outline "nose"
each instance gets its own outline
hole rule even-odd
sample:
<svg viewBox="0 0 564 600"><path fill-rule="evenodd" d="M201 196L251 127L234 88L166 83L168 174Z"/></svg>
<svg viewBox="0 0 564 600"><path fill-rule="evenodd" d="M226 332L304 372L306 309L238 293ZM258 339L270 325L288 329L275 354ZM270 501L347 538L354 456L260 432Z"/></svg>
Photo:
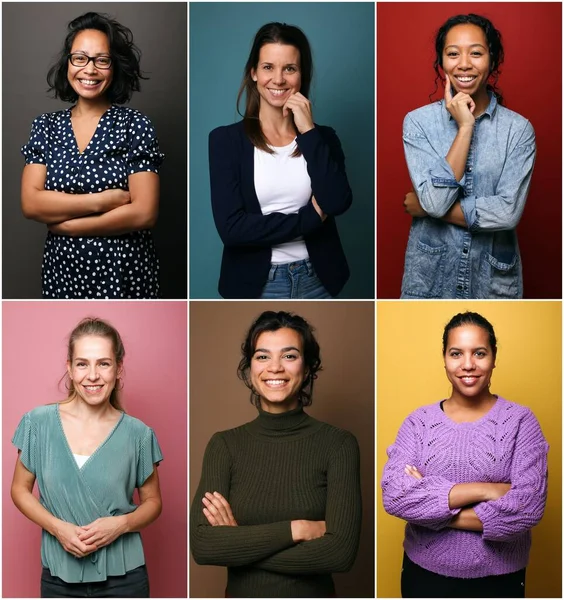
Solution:
<svg viewBox="0 0 564 600"><path fill-rule="evenodd" d="M471 65L469 55L463 52L461 52L458 64L458 67L462 69L466 69L471 68Z"/></svg>
<svg viewBox="0 0 564 600"><path fill-rule="evenodd" d="M99 376L96 365L92 365L89 367L88 378L89 380L93 381L97 380Z"/></svg>
<svg viewBox="0 0 564 600"><path fill-rule="evenodd" d="M283 366L280 360L274 358L270 363L268 367L268 371L271 372L275 372L273 373L279 372L283 370Z"/></svg>
<svg viewBox="0 0 564 600"><path fill-rule="evenodd" d="M462 368L467 371L474 370L475 368L474 355L471 353L464 356L463 361Z"/></svg>
<svg viewBox="0 0 564 600"><path fill-rule="evenodd" d="M273 76L273 83L274 83L278 85L282 85L284 82L284 73L282 69L279 69L274 71Z"/></svg>

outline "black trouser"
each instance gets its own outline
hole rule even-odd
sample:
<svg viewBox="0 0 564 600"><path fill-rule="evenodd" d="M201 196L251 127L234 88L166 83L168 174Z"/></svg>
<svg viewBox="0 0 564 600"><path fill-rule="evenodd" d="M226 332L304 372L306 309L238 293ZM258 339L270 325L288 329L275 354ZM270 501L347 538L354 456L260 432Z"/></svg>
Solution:
<svg viewBox="0 0 564 600"><path fill-rule="evenodd" d="M443 576L424 569L411 561L408 556L404 553L403 565L401 579L402 598L525 598L525 569L513 573L469 579Z"/></svg>
<svg viewBox="0 0 564 600"><path fill-rule="evenodd" d="M143 565L121 576L109 576L106 581L87 583L67 583L58 577L51 575L49 569L43 568L41 579L41 598L55 598L68 597L79 598L83 597L136 598L149 598L149 584L146 566Z"/></svg>

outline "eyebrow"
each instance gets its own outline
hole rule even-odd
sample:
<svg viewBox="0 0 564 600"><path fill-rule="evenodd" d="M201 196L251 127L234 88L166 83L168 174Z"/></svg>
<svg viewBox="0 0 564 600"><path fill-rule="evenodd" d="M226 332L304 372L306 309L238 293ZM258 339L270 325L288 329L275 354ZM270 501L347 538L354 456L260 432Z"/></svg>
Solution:
<svg viewBox="0 0 564 600"><path fill-rule="evenodd" d="M103 357L105 358L100 358L94 359L97 361L111 361L114 359L107 357ZM90 360L86 358L77 357L73 360L78 361L83 361L87 362Z"/></svg>
<svg viewBox="0 0 564 600"><path fill-rule="evenodd" d="M485 49L483 50L487 50L487 48L481 44L479 43L472 43L474 44L469 44L468 47L479 47ZM451 44L447 46L445 46L445 50L448 48L459 48L459 46L455 44Z"/></svg>
<svg viewBox="0 0 564 600"><path fill-rule="evenodd" d="M298 64L296 63L287 63L282 66L291 66L298 67ZM267 62L269 61L264 61L260 64L265 65L272 65L275 63Z"/></svg>
<svg viewBox="0 0 564 600"><path fill-rule="evenodd" d="M290 351L295 351L299 353L301 353L299 349L293 346L283 348L279 351L282 353ZM261 352L270 354L271 352L270 350L261 348L257 348L254 353Z"/></svg>
<svg viewBox="0 0 564 600"><path fill-rule="evenodd" d="M89 56L86 51L82 50L74 50L76 51L71 51L70 54L83 54L87 56ZM93 55L96 57L105 56L109 57L112 55L108 52L103 52Z"/></svg>
<svg viewBox="0 0 564 600"><path fill-rule="evenodd" d="M487 351L489 350L485 347L481 346L482 347L477 347L471 350L474 350L472 351L481 350ZM460 351L462 351L462 349L453 346L449 348L449 351L455 350Z"/></svg>

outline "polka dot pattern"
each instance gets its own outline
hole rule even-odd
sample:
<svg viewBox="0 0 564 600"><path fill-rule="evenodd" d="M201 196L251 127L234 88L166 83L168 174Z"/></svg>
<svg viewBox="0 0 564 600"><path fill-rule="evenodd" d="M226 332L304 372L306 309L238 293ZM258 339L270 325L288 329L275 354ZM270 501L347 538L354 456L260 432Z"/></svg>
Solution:
<svg viewBox="0 0 564 600"><path fill-rule="evenodd" d="M43 114L33 121L29 142L20 149L27 164L45 164L47 169L45 189L73 194L95 193L110 189L128 189L128 176L140 172L157 172L165 156L160 151L153 127L149 119L136 110L120 106L113 106L104 113L92 138L83 153L79 151L71 124L71 109ZM159 298L159 265L150 231L139 231L117 236L91 237L71 237L48 233L44 251L42 274L43 298L85 298L92 299L115 298Z"/></svg>

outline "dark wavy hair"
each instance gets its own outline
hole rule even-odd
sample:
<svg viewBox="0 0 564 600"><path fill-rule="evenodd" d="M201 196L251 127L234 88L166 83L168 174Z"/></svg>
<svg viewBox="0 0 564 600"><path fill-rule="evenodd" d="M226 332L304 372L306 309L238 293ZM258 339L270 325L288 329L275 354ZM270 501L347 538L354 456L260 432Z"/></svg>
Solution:
<svg viewBox="0 0 564 600"><path fill-rule="evenodd" d="M487 332L494 359L496 358L497 352L497 341L494 329L491 323L484 317L478 313L474 312L466 311L467 312L455 314L444 328L442 344L443 352L443 357L446 353L448 341L448 336L451 330L458 327L466 325L471 325L480 327Z"/></svg>
<svg viewBox="0 0 564 600"><path fill-rule="evenodd" d="M237 112L241 114L239 110L240 102L244 92L246 97L245 103L244 126L246 134L255 147L269 153L274 153L268 144L260 125L259 116L260 98L256 82L253 81L251 71L257 69L259 60L260 50L266 44L275 43L292 46L298 49L300 56L300 68L301 80L300 93L308 99L310 86L313 75L313 63L312 54L309 42L303 31L295 26L277 22L272 22L262 26L256 33L244 71L242 82L237 97ZM302 153L297 149L291 156L298 156Z"/></svg>
<svg viewBox="0 0 564 600"><path fill-rule="evenodd" d="M133 92L140 91L140 79L149 79L143 75L140 69L141 52L133 42L133 35L130 29L122 25L108 15L94 12L88 12L72 20L67 26L68 32L61 51L57 60L48 71L47 80L49 87L48 91L53 92L53 96L67 102L77 102L78 96L68 81L68 57L77 34L85 30L97 30L103 32L108 38L112 62L113 74L112 81L107 91L108 100L112 103L123 104L129 101Z"/></svg>
<svg viewBox="0 0 564 600"><path fill-rule="evenodd" d="M303 347L303 356L305 371L305 376L298 394L298 401L304 407L312 404L313 387L318 371L322 370L319 345L314 335L314 329L303 317L284 311L277 312L271 311L265 311L255 320L249 329L245 339L241 346L242 357L238 366L237 373L239 377L251 391L250 402L256 406L260 407L260 397L253 388L250 376L251 362L255 351L258 338L264 332L276 331L282 328L289 328L294 330L301 336Z"/></svg>
<svg viewBox="0 0 564 600"><path fill-rule="evenodd" d="M431 97L435 94L438 88L438 81L442 79L438 68L442 66L443 52L448 31L456 25L467 24L471 24L480 27L484 32L488 45L490 57L490 73L493 77L493 84L487 84L487 89L496 94L499 105L503 105L504 100L501 90L497 87L498 79L501 74L500 67L504 60L504 51L502 43L502 37L500 31L496 29L491 21L485 17L471 13L457 15L449 18L438 30L435 39L435 60L433 66L436 73L435 82L435 89L430 96Z"/></svg>

